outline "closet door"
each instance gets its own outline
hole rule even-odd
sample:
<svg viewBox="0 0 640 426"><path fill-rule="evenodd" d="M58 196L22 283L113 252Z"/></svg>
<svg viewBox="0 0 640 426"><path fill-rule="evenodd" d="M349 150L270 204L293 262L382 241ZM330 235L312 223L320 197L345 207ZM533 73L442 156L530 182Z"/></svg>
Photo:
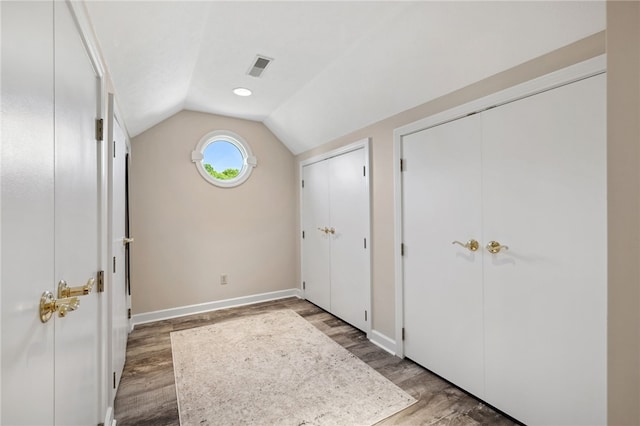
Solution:
<svg viewBox="0 0 640 426"><path fill-rule="evenodd" d="M63 279L73 286L85 284L98 270L98 154L94 131L98 98L97 79L68 4L64 2L2 2L2 37L10 40L2 50L2 206L2 410L1 425L96 425L102 416L98 413L100 364L99 307L97 294L82 296L78 309L61 318L56 312L43 324L40 315L40 299L46 289L57 297L59 279Z"/></svg>
<svg viewBox="0 0 640 426"><path fill-rule="evenodd" d="M370 317L369 207L368 178L365 169L367 152L364 146L302 167L303 184L302 193L302 227L304 235L302 241L302 278L305 285L305 298L349 323L365 331L369 331Z"/></svg>
<svg viewBox="0 0 640 426"><path fill-rule="evenodd" d="M482 250L473 251L451 242L457 240L464 244L472 239L482 242L481 223L481 121L478 115L474 115L403 137L402 154L405 164L402 176L402 196L404 256L404 299L405 355L420 364L480 397L484 395L483 372Z"/></svg>
<svg viewBox="0 0 640 426"><path fill-rule="evenodd" d="M600 75L536 95L483 113L483 141L484 243L494 239L510 248L496 254L484 253L484 315L486 327L486 401L527 424L606 424L606 258L606 197L605 76Z"/></svg>
<svg viewBox="0 0 640 426"><path fill-rule="evenodd" d="M2 328L1 337L1 410L0 425L50 425L54 420L54 323L42 324L37 314L40 297L43 291L53 289L54 262L54 181L53 118L54 114L53 43L53 2L0 2L2 44L1 103L0 196L1 288L0 307Z"/></svg>
<svg viewBox="0 0 640 426"><path fill-rule="evenodd" d="M98 80L69 6L66 2L54 2L55 20L55 207L55 278L53 284L56 288L61 279L73 287L85 285L91 278L96 279L99 266L99 246L100 220L98 194L99 182L99 153L95 133L95 123L99 98ZM99 356L101 352L100 319L101 313L97 289L93 288L90 293L79 297L80 303L78 309L61 318L56 315L52 320L55 326L55 424L64 426L97 424L104 413L99 413L99 403L101 370Z"/></svg>
<svg viewBox="0 0 640 426"><path fill-rule="evenodd" d="M330 159L328 173L330 193L329 198L330 213L331 267L331 312L351 324L363 330L367 330L368 315L364 313L368 308L369 280L368 250L365 246L365 239L368 235L368 216L369 210L368 189L364 170L365 160L365 150L361 148Z"/></svg>
<svg viewBox="0 0 640 426"><path fill-rule="evenodd" d="M303 178L304 186L302 190L302 228L304 232L302 256L303 257L302 278L305 284L305 298L311 302L326 310L331 310L330 277L330 234L323 229L329 226L330 221L329 210L329 182L328 178L329 164L327 160L308 165L303 167Z"/></svg>

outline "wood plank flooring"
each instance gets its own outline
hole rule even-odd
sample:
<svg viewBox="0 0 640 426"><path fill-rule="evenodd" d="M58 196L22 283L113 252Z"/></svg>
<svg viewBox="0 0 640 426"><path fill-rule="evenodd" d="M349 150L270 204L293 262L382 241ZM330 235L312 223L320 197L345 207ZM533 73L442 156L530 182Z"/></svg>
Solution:
<svg viewBox="0 0 640 426"><path fill-rule="evenodd" d="M418 400L415 404L378 424L385 425L510 425L517 424L489 407L409 360L395 357L368 341L364 333L308 302L294 297L247 306L221 310L136 326L128 338L127 359L115 403L115 417L119 426L134 425L179 425L170 337L171 332L230 320L236 318L281 309L292 309L316 327Z"/></svg>

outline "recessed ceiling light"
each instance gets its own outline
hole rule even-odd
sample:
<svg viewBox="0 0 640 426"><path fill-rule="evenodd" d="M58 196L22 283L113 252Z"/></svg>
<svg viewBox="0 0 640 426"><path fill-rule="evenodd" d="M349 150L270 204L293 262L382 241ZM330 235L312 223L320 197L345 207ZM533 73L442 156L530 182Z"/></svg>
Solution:
<svg viewBox="0 0 640 426"><path fill-rule="evenodd" d="M246 96L250 96L252 93L252 91L246 88L240 87L233 89L233 91L236 95L246 97Z"/></svg>

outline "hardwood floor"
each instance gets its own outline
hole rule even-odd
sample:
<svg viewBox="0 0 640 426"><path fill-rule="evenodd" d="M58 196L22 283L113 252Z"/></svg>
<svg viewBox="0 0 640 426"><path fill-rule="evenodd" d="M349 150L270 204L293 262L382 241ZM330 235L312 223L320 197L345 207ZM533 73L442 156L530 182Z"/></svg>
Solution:
<svg viewBox="0 0 640 426"><path fill-rule="evenodd" d="M415 404L378 424L385 425L510 425L517 424L472 397L409 360L395 357L368 341L365 334L312 304L296 297L246 306L221 310L136 326L128 338L127 359L115 403L115 417L119 426L132 425L179 425L170 337L172 331L196 327L279 309L292 309L338 343L418 400Z"/></svg>

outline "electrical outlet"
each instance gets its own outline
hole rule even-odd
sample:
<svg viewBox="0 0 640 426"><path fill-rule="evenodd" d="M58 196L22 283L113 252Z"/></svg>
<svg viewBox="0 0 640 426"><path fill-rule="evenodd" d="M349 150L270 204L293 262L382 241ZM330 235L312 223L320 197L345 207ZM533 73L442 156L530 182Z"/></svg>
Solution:
<svg viewBox="0 0 640 426"><path fill-rule="evenodd" d="M228 274L225 273L220 275L220 283L221 285L225 285L228 284Z"/></svg>

